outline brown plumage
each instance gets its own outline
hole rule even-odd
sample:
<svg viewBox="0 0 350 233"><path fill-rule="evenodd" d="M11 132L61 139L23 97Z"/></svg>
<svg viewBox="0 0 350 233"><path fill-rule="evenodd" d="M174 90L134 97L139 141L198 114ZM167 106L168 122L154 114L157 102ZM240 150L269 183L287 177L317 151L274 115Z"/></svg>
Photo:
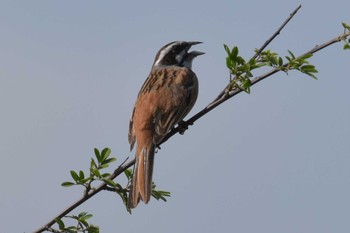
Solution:
<svg viewBox="0 0 350 233"><path fill-rule="evenodd" d="M158 53L155 59L151 72L142 87L138 95L130 121L128 138L131 150L133 149L135 142L137 142L136 153L136 159L131 183L128 203L128 207L132 208L136 207L140 199L146 203L150 200L152 189L152 179L154 155L155 149L168 132L186 116L192 108L196 101L198 94L198 81L196 75L191 69L192 62L195 57L204 53L194 51L187 53L191 46L201 42L189 42L177 41L165 45Z"/></svg>

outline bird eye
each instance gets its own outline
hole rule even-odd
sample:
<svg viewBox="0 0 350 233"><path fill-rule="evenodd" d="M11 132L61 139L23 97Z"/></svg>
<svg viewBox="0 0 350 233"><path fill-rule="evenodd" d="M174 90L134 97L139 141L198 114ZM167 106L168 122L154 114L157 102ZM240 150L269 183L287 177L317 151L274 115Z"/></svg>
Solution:
<svg viewBox="0 0 350 233"><path fill-rule="evenodd" d="M180 46L176 45L178 46L174 46L171 51L174 53L175 53L179 50Z"/></svg>

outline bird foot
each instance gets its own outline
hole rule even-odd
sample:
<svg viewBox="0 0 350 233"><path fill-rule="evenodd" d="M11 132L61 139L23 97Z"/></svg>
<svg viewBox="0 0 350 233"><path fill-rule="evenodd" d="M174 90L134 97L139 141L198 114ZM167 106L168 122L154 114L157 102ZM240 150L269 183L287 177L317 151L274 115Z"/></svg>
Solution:
<svg viewBox="0 0 350 233"><path fill-rule="evenodd" d="M186 130L188 129L188 125L185 121L181 120L178 124L178 129L180 134L183 135Z"/></svg>

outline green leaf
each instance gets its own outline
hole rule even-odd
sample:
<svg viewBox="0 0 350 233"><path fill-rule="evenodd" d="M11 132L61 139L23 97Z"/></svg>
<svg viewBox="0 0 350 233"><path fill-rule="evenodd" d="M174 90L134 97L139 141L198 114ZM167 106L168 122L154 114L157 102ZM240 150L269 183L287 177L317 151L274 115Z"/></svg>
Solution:
<svg viewBox="0 0 350 233"><path fill-rule="evenodd" d="M77 233L78 231L77 227L73 226L69 226L71 227L68 227L64 229L65 231L63 232L73 233Z"/></svg>
<svg viewBox="0 0 350 233"><path fill-rule="evenodd" d="M130 169L128 169L124 171L125 176L129 179L131 178L132 174L132 170Z"/></svg>
<svg viewBox="0 0 350 233"><path fill-rule="evenodd" d="M349 50L350 49L350 45L346 43L346 45L345 43L343 49L345 50Z"/></svg>
<svg viewBox="0 0 350 233"><path fill-rule="evenodd" d="M264 62L260 62L260 63L252 65L251 66L251 70L259 68L268 65Z"/></svg>
<svg viewBox="0 0 350 233"><path fill-rule="evenodd" d="M111 163L117 160L116 158L110 158L105 160L104 160L103 164L106 164Z"/></svg>
<svg viewBox="0 0 350 233"><path fill-rule="evenodd" d="M83 171L81 169L79 172L79 179L81 180L85 179L85 176Z"/></svg>
<svg viewBox="0 0 350 233"><path fill-rule="evenodd" d="M250 66L254 66L256 63L256 59L252 58L248 61L248 63Z"/></svg>
<svg viewBox="0 0 350 233"><path fill-rule="evenodd" d="M88 229L88 233L99 233L100 231L99 232L99 227L98 226L90 225Z"/></svg>
<svg viewBox="0 0 350 233"><path fill-rule="evenodd" d="M100 176L103 178L105 178L110 177L110 173L105 173Z"/></svg>
<svg viewBox="0 0 350 233"><path fill-rule="evenodd" d="M245 88L249 88L251 85L251 80L250 79L246 79L245 81L244 79L243 85Z"/></svg>
<svg viewBox="0 0 350 233"><path fill-rule="evenodd" d="M92 172L95 176L99 178L100 176L101 178L101 175L98 169L93 169Z"/></svg>
<svg viewBox="0 0 350 233"><path fill-rule="evenodd" d="M288 51L288 52L293 60L296 58L294 54L289 50Z"/></svg>
<svg viewBox="0 0 350 233"><path fill-rule="evenodd" d="M115 187L117 185L113 180L106 178L102 178L103 181L109 185L113 187Z"/></svg>
<svg viewBox="0 0 350 233"><path fill-rule="evenodd" d="M278 61L278 65L281 66L283 66L283 61L282 57L279 57Z"/></svg>
<svg viewBox="0 0 350 233"><path fill-rule="evenodd" d="M274 56L270 56L272 57L269 57L270 62L274 65L276 66L278 63L277 58Z"/></svg>
<svg viewBox="0 0 350 233"><path fill-rule="evenodd" d="M289 56L285 56L285 57L288 61L289 62L293 61L292 60Z"/></svg>
<svg viewBox="0 0 350 233"><path fill-rule="evenodd" d="M94 148L95 157L96 157L98 162L101 162L101 156L99 150L96 148Z"/></svg>
<svg viewBox="0 0 350 233"><path fill-rule="evenodd" d="M316 70L314 65L304 65L300 67L300 69L302 72L317 73L318 71Z"/></svg>
<svg viewBox="0 0 350 233"><path fill-rule="evenodd" d="M110 165L106 164L101 164L100 167L102 169L106 168Z"/></svg>
<svg viewBox="0 0 350 233"><path fill-rule="evenodd" d="M234 64L230 57L228 57L230 56L226 57L226 64L227 68L232 69L232 68L234 65Z"/></svg>
<svg viewBox="0 0 350 233"><path fill-rule="evenodd" d="M91 157L90 169L93 168L97 168L97 165L94 159L92 158Z"/></svg>
<svg viewBox="0 0 350 233"><path fill-rule="evenodd" d="M64 182L60 185L64 187L69 187L75 185L75 183L69 182Z"/></svg>
<svg viewBox="0 0 350 233"><path fill-rule="evenodd" d="M155 194L157 195L170 196L170 192L166 191L158 190L156 190L156 185L153 181L152 184L152 195Z"/></svg>
<svg viewBox="0 0 350 233"><path fill-rule="evenodd" d="M315 80L319 80L318 79L314 74L310 73L304 73L311 77L315 79Z"/></svg>
<svg viewBox="0 0 350 233"><path fill-rule="evenodd" d="M60 230L63 230L65 227L65 225L63 221L59 218L55 218L55 221L58 225Z"/></svg>
<svg viewBox="0 0 350 233"><path fill-rule="evenodd" d="M71 215L73 216L65 216L76 220L80 219L79 218L79 217L75 215Z"/></svg>
<svg viewBox="0 0 350 233"><path fill-rule="evenodd" d="M253 75L248 69L246 72L246 77L249 78L253 77Z"/></svg>
<svg viewBox="0 0 350 233"><path fill-rule="evenodd" d="M101 161L99 162L101 162L107 159L111 153L111 149L107 148L104 148L101 153Z"/></svg>
<svg viewBox="0 0 350 233"><path fill-rule="evenodd" d="M234 62L237 58L238 54L239 51L237 46L235 46L234 48L233 46L231 53L230 52L230 57Z"/></svg>
<svg viewBox="0 0 350 233"><path fill-rule="evenodd" d="M70 173L73 179L77 182L80 180L78 174L73 170L71 170Z"/></svg>
<svg viewBox="0 0 350 233"><path fill-rule="evenodd" d="M247 93L250 94L250 92L251 80L249 79L247 79L243 81L242 86L243 90Z"/></svg>
<svg viewBox="0 0 350 233"><path fill-rule="evenodd" d="M350 26L344 22L342 22L342 26L348 30L350 31Z"/></svg>
<svg viewBox="0 0 350 233"><path fill-rule="evenodd" d="M153 188L152 192L152 196L157 200L163 200L165 202L167 201L166 197L170 197L170 195L171 193L166 191L154 190Z"/></svg>
<svg viewBox="0 0 350 233"><path fill-rule="evenodd" d="M79 181L82 183L86 183L91 180L92 180L92 177L88 177Z"/></svg>
<svg viewBox="0 0 350 233"><path fill-rule="evenodd" d="M78 214L78 218L80 218L87 215L87 212L82 212Z"/></svg>
<svg viewBox="0 0 350 233"><path fill-rule="evenodd" d="M230 56L230 52L231 54L229 47L225 44L223 45L226 52L228 56Z"/></svg>
<svg viewBox="0 0 350 233"><path fill-rule="evenodd" d="M314 55L312 54L308 53L310 54L306 54L304 55L299 57L299 59L304 60L305 60L310 58Z"/></svg>
<svg viewBox="0 0 350 233"><path fill-rule="evenodd" d="M247 65L242 65L238 67L237 66L237 71L243 72L241 73L248 71L246 70L250 70L249 69Z"/></svg>
<svg viewBox="0 0 350 233"><path fill-rule="evenodd" d="M82 224L87 228L89 227L89 223L85 220L84 219L80 219L79 222Z"/></svg>
<svg viewBox="0 0 350 233"><path fill-rule="evenodd" d="M240 56L239 55L236 59L238 64L242 65L246 63L244 59Z"/></svg>
<svg viewBox="0 0 350 233"><path fill-rule="evenodd" d="M92 217L94 216L91 214L87 214L81 218L79 219L81 220L85 220L85 221L91 218Z"/></svg>

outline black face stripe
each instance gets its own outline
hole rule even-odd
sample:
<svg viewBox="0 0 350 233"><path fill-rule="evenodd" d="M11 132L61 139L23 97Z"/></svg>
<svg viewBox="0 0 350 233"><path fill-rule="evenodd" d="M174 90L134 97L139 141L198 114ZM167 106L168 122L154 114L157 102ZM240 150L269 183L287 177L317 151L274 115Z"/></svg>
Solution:
<svg viewBox="0 0 350 233"><path fill-rule="evenodd" d="M182 62L183 64L184 58L184 56L189 48L190 46L187 42L179 41L176 41L169 43L161 48L157 54L154 63L154 65L161 65L165 66L169 65L175 65L180 66ZM181 52L183 56L183 57L179 57L177 56L181 56Z"/></svg>

